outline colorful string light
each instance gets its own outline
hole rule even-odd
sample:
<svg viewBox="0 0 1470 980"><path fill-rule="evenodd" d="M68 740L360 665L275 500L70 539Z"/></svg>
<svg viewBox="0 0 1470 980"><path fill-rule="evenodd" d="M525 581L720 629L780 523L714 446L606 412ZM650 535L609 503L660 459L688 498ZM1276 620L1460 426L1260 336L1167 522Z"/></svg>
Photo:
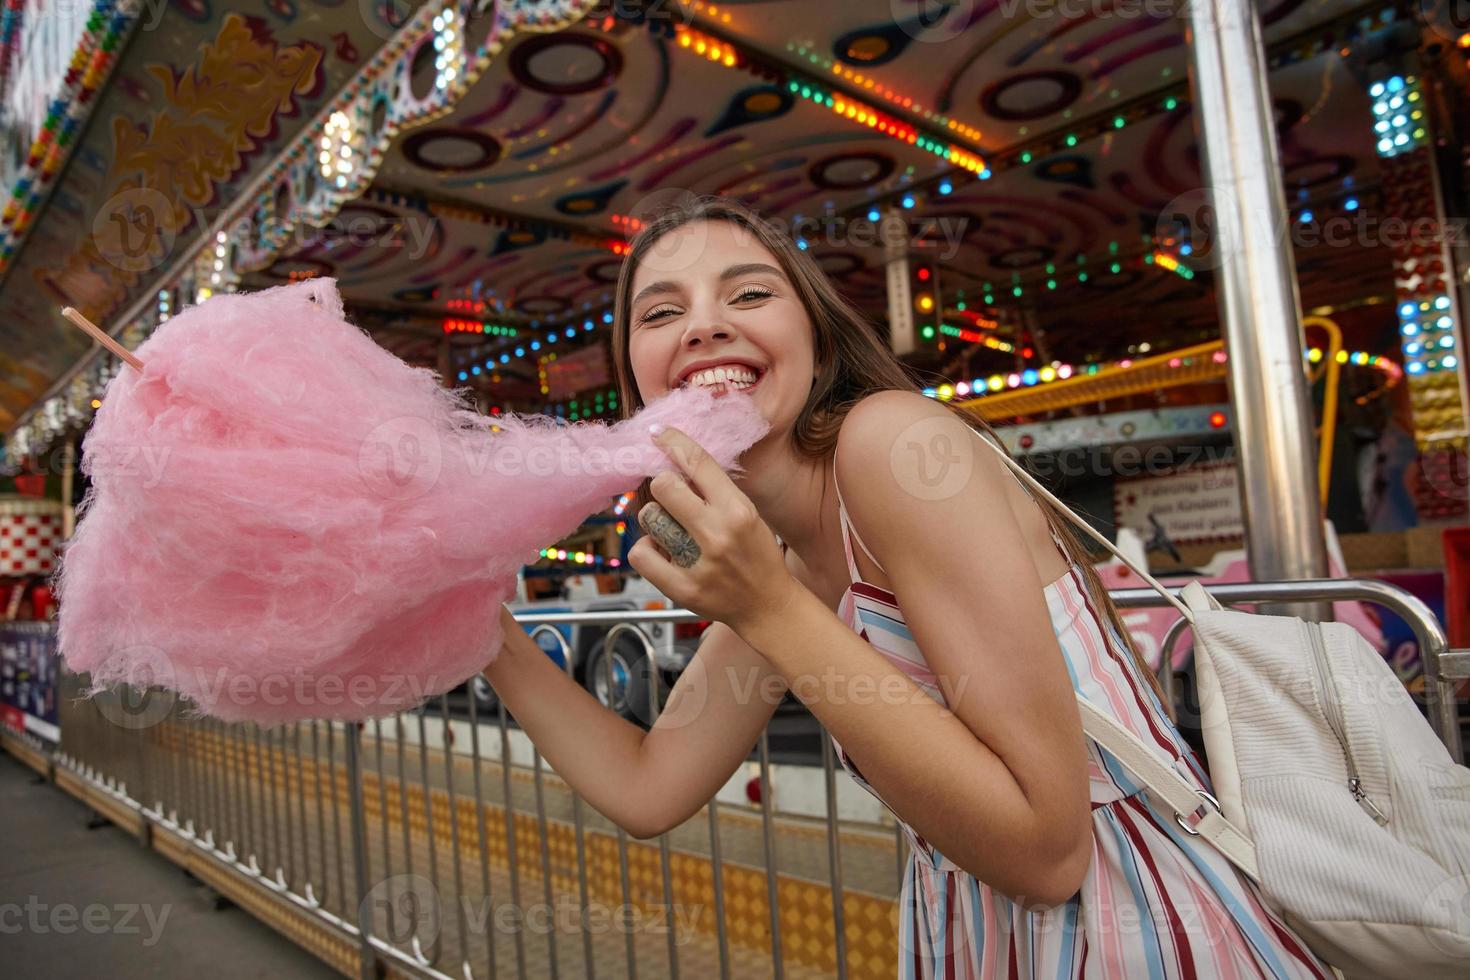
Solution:
<svg viewBox="0 0 1470 980"><path fill-rule="evenodd" d="M514 327L469 319L457 318L445 318L442 322L444 333L466 333L515 338L518 334L518 330Z"/></svg>
<svg viewBox="0 0 1470 980"><path fill-rule="evenodd" d="M1078 366L1058 362L1039 368L996 374L966 382L948 383L923 389L925 396L944 401L957 397L974 398L1020 388L1042 385L1071 378L1094 375L1105 369L1130 367L1133 361L1130 357L1111 363L1094 363ZM1395 386L1404 377L1404 369L1387 357L1366 352L1339 350L1335 357L1337 363L1368 367L1381 371L1386 377L1385 389ZM1168 359L1167 366L1174 369L1193 367L1194 357L1175 357ZM1326 356L1321 348L1311 347L1305 353L1304 358L1315 365ZM1217 364L1224 364L1229 358L1224 349L1211 352L1211 360ZM1145 354L1151 345L1141 344L1138 351Z"/></svg>
<svg viewBox="0 0 1470 980"><path fill-rule="evenodd" d="M4 271L14 257L18 244L34 219L43 194L57 173L76 134L89 112L92 98L104 82L116 56L116 48L142 6L135 0L118 3L113 0L99 0L88 19L56 98L51 103L40 129L32 143L25 162L0 219L0 271Z"/></svg>
<svg viewBox="0 0 1470 980"><path fill-rule="evenodd" d="M482 365L489 370L508 363L514 358L536 356L544 344L555 344L560 339L571 340L579 333L591 333L599 323L606 325L613 322L613 312L609 309L597 314L583 315L580 332L575 323L569 322L547 328L544 341L530 334L543 328L539 321L532 321L530 325L517 328L499 327L500 330L511 330L510 334L498 334L512 340L521 339L521 343L511 350L508 346L492 353ZM480 373L470 367L457 370L459 381L466 381L470 375ZM520 331L527 333L527 338L517 338ZM483 330L484 324L475 324L482 332L493 332ZM478 350L474 357L481 356Z"/></svg>
<svg viewBox="0 0 1470 980"><path fill-rule="evenodd" d="M1404 376L1404 369L1396 362L1384 356L1361 351L1350 352L1345 350L1337 350L1334 360L1339 364L1371 367L1381 371L1388 375L1390 386L1397 383ZM1315 364L1320 363L1325 356L1324 350L1317 347L1310 347L1306 355L1309 362Z"/></svg>
<svg viewBox="0 0 1470 980"><path fill-rule="evenodd" d="M1373 83L1368 90L1374 100L1373 111L1375 117L1374 130L1377 137L1376 148L1380 157L1392 157L1415 149L1424 144L1427 132L1424 123L1422 96L1416 76L1393 75L1387 79Z"/></svg>
<svg viewBox="0 0 1470 980"><path fill-rule="evenodd" d="M785 68L785 86L792 94L826 108L838 116L867 126L877 132L931 153L961 168L977 174L987 171L986 164L980 156L933 133L925 133L860 98L832 92L811 77L799 77L795 71ZM688 26L678 26L675 30L679 47L728 68L752 71L758 67L734 42L720 39ZM889 99L896 105L912 111L912 99ZM772 66L761 65L760 72L768 75Z"/></svg>
<svg viewBox="0 0 1470 980"><path fill-rule="evenodd" d="M885 135L934 154L961 168L977 174L987 171L985 161L979 156L947 142L919 132L912 126L882 112L866 103L848 96L834 94L815 84L792 80L787 83L788 91L820 106L824 106L840 117L855 121Z"/></svg>
<svg viewBox="0 0 1470 980"><path fill-rule="evenodd" d="M593 566L606 566L616 568L621 566L621 560L617 558L607 558L588 551L575 551L569 552L564 549L545 548L539 551L539 557L547 560L568 561L578 564Z"/></svg>
<svg viewBox="0 0 1470 980"><path fill-rule="evenodd" d="M948 324L940 324L937 329L938 334L970 343L974 343L1003 352L1013 352L1015 348L1012 344L989 335L973 330ZM928 324L921 326L921 336L927 341L935 338L935 326Z"/></svg>
<svg viewBox="0 0 1470 980"><path fill-rule="evenodd" d="M1174 256L1162 251L1155 251L1145 256L1145 263L1156 265L1174 273L1187 280L1192 280L1195 276L1194 270L1181 262Z"/></svg>
<svg viewBox="0 0 1470 980"><path fill-rule="evenodd" d="M453 6L446 6L444 10L433 19L436 77L435 86L441 90L447 89L463 71L465 57L462 31L458 30L459 26Z"/></svg>
<svg viewBox="0 0 1470 980"><path fill-rule="evenodd" d="M1038 369L1030 369L1002 374L995 374L985 378L976 378L968 382L961 381L955 384L944 384L923 389L923 395L943 401L947 401L955 397L979 397L1001 391L1050 383L1070 378L1077 372L1072 365L1058 362ZM1099 365L1087 365L1084 374L1095 374L1099 369Z"/></svg>
<svg viewBox="0 0 1470 980"><path fill-rule="evenodd" d="M920 115L933 124L952 131L973 142L977 142L983 137L980 130L964 124L941 113L934 112L870 78L799 44L789 42L786 50L806 60L820 71L827 71L882 98L897 108Z"/></svg>
<svg viewBox="0 0 1470 980"><path fill-rule="evenodd" d="M1456 369L1459 363L1455 350L1454 321L1451 311L1452 304L1449 295L1440 294L1418 302L1408 301L1401 303L1398 309L1403 351L1407 359L1404 369L1412 376Z"/></svg>
<svg viewBox="0 0 1470 980"><path fill-rule="evenodd" d="M544 407L540 413L564 418L574 422L601 416L609 412L616 412L619 403L616 389L598 390L590 395L585 393L580 398Z"/></svg>
<svg viewBox="0 0 1470 980"><path fill-rule="evenodd" d="M355 165L353 157L357 136L350 118L344 111L333 111L327 122L320 140L321 149L318 158L321 177L334 183L339 189L347 186Z"/></svg>

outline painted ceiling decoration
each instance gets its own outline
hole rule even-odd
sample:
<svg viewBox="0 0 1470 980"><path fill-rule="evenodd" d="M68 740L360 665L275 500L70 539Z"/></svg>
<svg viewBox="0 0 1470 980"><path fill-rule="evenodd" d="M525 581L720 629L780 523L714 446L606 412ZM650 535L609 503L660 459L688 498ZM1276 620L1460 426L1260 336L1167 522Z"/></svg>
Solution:
<svg viewBox="0 0 1470 980"><path fill-rule="evenodd" d="M226 280L248 289L310 275L334 275L357 319L394 353L483 390L487 402L514 411L556 411L544 381L556 360L607 341L619 258L644 218L677 194L725 194L747 201L786 228L875 321L885 317L884 256L875 225L889 208L908 219L913 250L940 278L945 308L915 366L943 372L959 358L977 375L1009 374L1033 335L1044 336L1052 358L1075 367L1114 362L1141 339L1187 346L1219 336L1210 272L1197 220L1205 179L1189 94L1183 21L1104 8L1084 17L1007 17L1003 0L944 5L903 0L604 3L579 2L439 3L418 7L395 28L349 30L329 44L323 24L350 23L318 0L300 0L294 20L268 13L252 19L201 7L197 23L170 5L168 26L200 41L162 50L162 29L130 47L56 196L76 209L66 230L76 244L118 180L149 187L139 166L108 173L118 145L97 123L123 115L134 131L198 121L167 80L205 77L211 50L235 37L283 86L277 96L180 134L183 147L230 146L245 162L197 162L205 219L226 216ZM1365 218L1379 201L1380 167L1364 64L1397 26L1417 35L1413 0L1261 0L1282 166L1293 216ZM92 259L70 263L61 243L37 235L16 255L0 293L0 324L14 357L0 366L0 423L18 419L86 349L54 316L58 268L82 305L115 330L150 330L161 289L177 307L213 286L159 265L129 277ZM1393 259L1382 246L1317 244L1295 248L1303 306L1359 303L1393 293ZM171 257L215 249L198 218L177 230Z"/></svg>

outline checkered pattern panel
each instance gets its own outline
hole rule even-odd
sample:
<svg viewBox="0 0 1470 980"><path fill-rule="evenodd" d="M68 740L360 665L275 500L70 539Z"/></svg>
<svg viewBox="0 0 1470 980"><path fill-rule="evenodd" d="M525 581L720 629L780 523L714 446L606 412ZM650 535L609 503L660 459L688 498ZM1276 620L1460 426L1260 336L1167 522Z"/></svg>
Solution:
<svg viewBox="0 0 1470 980"><path fill-rule="evenodd" d="M0 514L0 575L13 576L50 573L54 567L57 547L61 541L62 524L60 514L37 513Z"/></svg>

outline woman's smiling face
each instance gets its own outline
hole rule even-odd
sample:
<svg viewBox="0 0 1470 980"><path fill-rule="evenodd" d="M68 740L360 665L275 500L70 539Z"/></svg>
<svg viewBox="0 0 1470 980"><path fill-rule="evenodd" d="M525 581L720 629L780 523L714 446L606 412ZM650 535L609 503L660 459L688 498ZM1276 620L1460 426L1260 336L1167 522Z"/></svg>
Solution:
<svg viewBox="0 0 1470 980"><path fill-rule="evenodd" d="M807 401L815 375L813 328L802 302L774 256L747 229L724 220L690 222L663 235L642 257L631 281L628 332L629 358L635 383L645 405L684 383L707 384L719 377L704 372L726 364L725 383L716 385L716 393L744 386L774 431L789 429Z"/></svg>

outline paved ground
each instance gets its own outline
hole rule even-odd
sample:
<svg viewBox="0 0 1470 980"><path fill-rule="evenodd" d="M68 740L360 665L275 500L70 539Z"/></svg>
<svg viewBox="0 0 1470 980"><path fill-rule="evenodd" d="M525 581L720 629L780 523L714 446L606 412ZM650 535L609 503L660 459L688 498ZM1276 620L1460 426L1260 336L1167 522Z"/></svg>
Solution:
<svg viewBox="0 0 1470 980"><path fill-rule="evenodd" d="M324 978L338 975L307 952L238 908L215 910L209 895L178 867L109 824L88 830L86 808L56 787L41 782L10 755L0 752L0 948L3 958L0 974L20 978L116 978L243 980L247 978Z"/></svg>

